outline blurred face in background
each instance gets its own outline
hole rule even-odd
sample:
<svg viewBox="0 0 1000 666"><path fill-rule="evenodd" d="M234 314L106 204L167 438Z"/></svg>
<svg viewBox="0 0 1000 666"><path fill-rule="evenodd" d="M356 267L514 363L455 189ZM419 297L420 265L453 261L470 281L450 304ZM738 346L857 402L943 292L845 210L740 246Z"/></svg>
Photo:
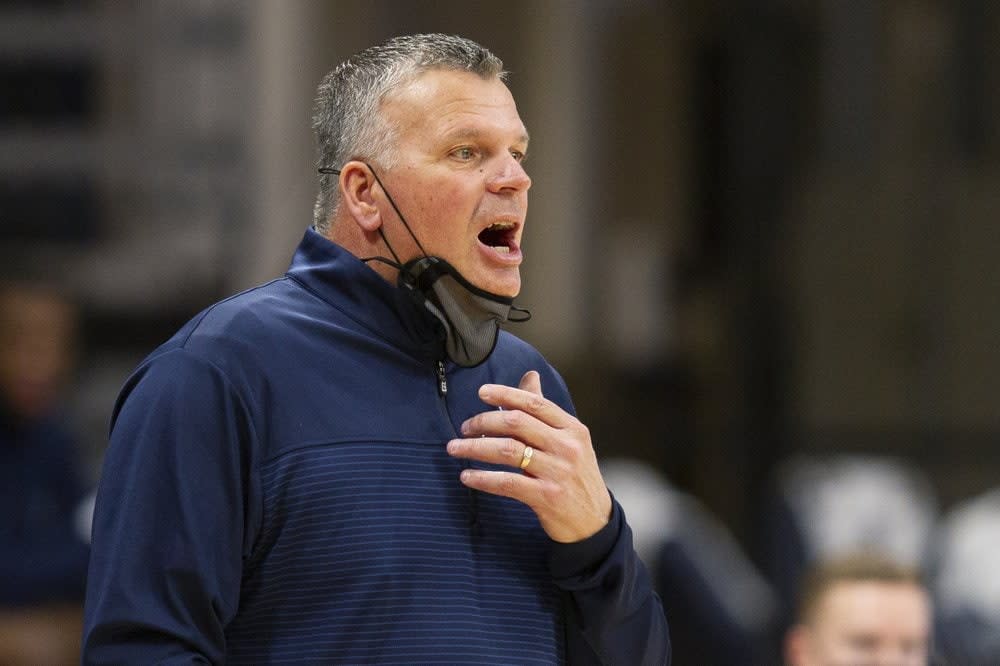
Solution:
<svg viewBox="0 0 1000 666"><path fill-rule="evenodd" d="M921 666L927 664L931 616L930 603L926 591L918 585L907 583L868 581L844 581L833 584L817 601L814 611L790 632L786 646L790 666Z"/></svg>
<svg viewBox="0 0 1000 666"><path fill-rule="evenodd" d="M19 285L0 285L0 399L15 416L27 419L39 417L52 407L65 383L73 362L76 330L75 313L73 306L56 293L43 288Z"/></svg>

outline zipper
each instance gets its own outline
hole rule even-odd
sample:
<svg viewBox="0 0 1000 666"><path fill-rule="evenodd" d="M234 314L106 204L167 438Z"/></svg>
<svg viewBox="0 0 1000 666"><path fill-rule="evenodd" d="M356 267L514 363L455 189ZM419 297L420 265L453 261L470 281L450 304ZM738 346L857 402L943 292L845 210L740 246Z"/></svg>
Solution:
<svg viewBox="0 0 1000 666"><path fill-rule="evenodd" d="M447 395L448 391L448 387L444 362L440 359L437 363L438 393L443 397Z"/></svg>
<svg viewBox="0 0 1000 666"><path fill-rule="evenodd" d="M437 388L439 396L441 397L445 416L450 424L450 416L448 412L446 397L448 392L448 384L444 360L438 360L436 369L437 379ZM468 487L469 511L469 527L473 532L477 532L479 528L478 519L478 498L477 491ZM462 467L467 469L471 466L468 460L462 460Z"/></svg>

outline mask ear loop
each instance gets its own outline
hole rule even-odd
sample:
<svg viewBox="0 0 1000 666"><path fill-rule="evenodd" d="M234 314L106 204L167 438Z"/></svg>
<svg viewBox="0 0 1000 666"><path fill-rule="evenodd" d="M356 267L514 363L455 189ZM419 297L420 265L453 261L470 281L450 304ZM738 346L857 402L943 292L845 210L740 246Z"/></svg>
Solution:
<svg viewBox="0 0 1000 666"><path fill-rule="evenodd" d="M511 304L508 320L514 323L520 323L525 322L531 319L531 312L528 310Z"/></svg>
<svg viewBox="0 0 1000 666"><path fill-rule="evenodd" d="M394 210L401 221L404 227L414 241L424 257L428 257L427 253L414 233L392 197L371 165L365 162L361 162L370 170L376 181L383 191ZM402 263L389 243L384 233L382 226L380 226L378 232L396 263L396 268L402 268ZM316 170L322 174L340 175L341 169L326 167L321 167ZM367 258L361 261L368 261L374 259L380 259L377 257Z"/></svg>
<svg viewBox="0 0 1000 666"><path fill-rule="evenodd" d="M413 239L424 257L428 257L427 253L402 214L399 208L373 168L369 164L365 163L374 176L376 181L383 190L388 200L394 209L407 231Z"/></svg>

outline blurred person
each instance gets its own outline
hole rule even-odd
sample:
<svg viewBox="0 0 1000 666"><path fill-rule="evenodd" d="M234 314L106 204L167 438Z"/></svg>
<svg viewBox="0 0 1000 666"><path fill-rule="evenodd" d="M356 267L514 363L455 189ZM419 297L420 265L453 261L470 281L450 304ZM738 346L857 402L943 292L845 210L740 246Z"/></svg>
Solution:
<svg viewBox="0 0 1000 666"><path fill-rule="evenodd" d="M861 552L877 552L902 565L924 570L928 567L935 522L939 517L938 499L931 483L921 470L906 458L856 453L796 454L783 461L777 469L772 495L764 513L764 526L758 546L763 548L758 557L778 597L779 609L775 642L779 644L795 617L800 582L807 571L819 563Z"/></svg>
<svg viewBox="0 0 1000 666"><path fill-rule="evenodd" d="M801 625L802 583L814 569L825 567L824 563L847 561L856 553L867 553L910 571L929 570L935 525L939 515L939 502L930 480L913 462L903 457L856 453L832 453L823 454L797 454L782 462L777 471L776 495L766 513L766 550L760 558L779 597L780 611L774 642L780 651L793 625Z"/></svg>
<svg viewBox="0 0 1000 666"><path fill-rule="evenodd" d="M536 350L498 326L526 314L512 304L520 289L521 242L530 180L522 164L529 141L497 57L473 41L442 35L415 35L366 49L338 66L321 82L314 122L319 141L321 182L313 228L308 229L285 276L214 305L193 319L141 364L119 395L96 506L84 639L85 663L267 663L279 661L330 663L664 664L670 661L666 620L621 509L604 484L587 428L576 418L564 381Z"/></svg>
<svg viewBox="0 0 1000 666"><path fill-rule="evenodd" d="M673 657L676 663L731 666L773 664L778 661L772 642L778 604L773 590L725 525L696 497L680 491L648 463L628 458L601 458L600 463L604 479L628 515L637 551L652 574L655 587L663 597L669 596L671 602L665 609L670 628Z"/></svg>
<svg viewBox="0 0 1000 666"><path fill-rule="evenodd" d="M811 570L803 581L797 621L786 635L785 652L789 666L915 666L928 664L932 616L930 596L918 572L879 555L859 554L828 561Z"/></svg>
<svg viewBox="0 0 1000 666"><path fill-rule="evenodd" d="M932 587L938 621L937 641L938 649L951 663L967 666L988 666L1000 664L1000 560L997 555L1000 550L1000 488L994 488L965 499L950 508L943 517L936 536L936 556L933 570Z"/></svg>
<svg viewBox="0 0 1000 666"><path fill-rule="evenodd" d="M0 513L0 664L57 664L78 662L88 546L76 528L76 515L86 491L79 477L81 463L76 441L61 421L58 405L74 361L76 341L76 311L70 300L53 286L20 279L0 281L0 499L3 507Z"/></svg>

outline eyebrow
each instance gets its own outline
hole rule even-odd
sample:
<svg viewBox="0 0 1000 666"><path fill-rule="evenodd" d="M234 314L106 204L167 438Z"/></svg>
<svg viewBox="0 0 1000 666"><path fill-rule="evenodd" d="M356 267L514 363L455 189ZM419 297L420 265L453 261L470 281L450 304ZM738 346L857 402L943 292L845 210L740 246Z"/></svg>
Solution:
<svg viewBox="0 0 1000 666"><path fill-rule="evenodd" d="M446 135L447 140L458 140L475 139L480 137L485 133L475 128L465 128L463 129L459 129ZM522 134L518 137L517 142L527 145L530 140L529 132L525 129Z"/></svg>

